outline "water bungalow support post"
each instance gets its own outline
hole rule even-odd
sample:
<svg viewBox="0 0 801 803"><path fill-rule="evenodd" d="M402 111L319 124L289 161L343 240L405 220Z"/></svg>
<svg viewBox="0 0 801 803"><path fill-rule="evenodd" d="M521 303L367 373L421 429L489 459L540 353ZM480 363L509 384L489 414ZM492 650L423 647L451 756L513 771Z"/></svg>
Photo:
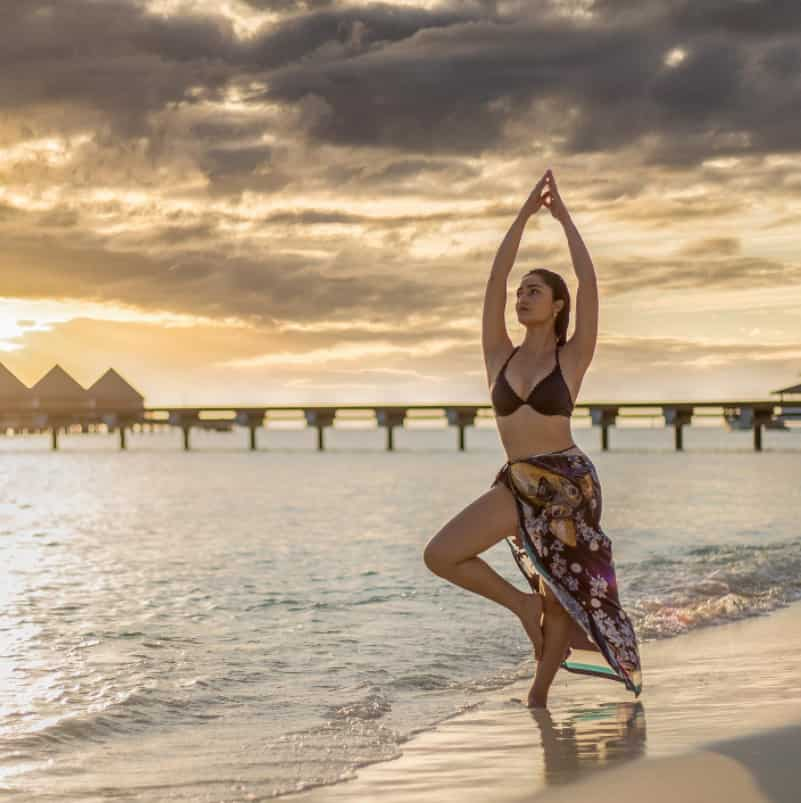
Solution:
<svg viewBox="0 0 801 803"><path fill-rule="evenodd" d="M120 450L126 450L126 424L130 424L130 422L122 420L118 413L106 413L101 416L102 424L103 422L112 434L116 428L119 432L119 438Z"/></svg>
<svg viewBox="0 0 801 803"><path fill-rule="evenodd" d="M760 406L751 406L753 417L753 442L755 451L762 451L762 425L769 423L773 418L774 404Z"/></svg>
<svg viewBox="0 0 801 803"><path fill-rule="evenodd" d="M169 425L178 426L183 430L183 442L185 451L190 451L190 443L189 436L192 425L199 421L199 410L181 411L170 411L168 421Z"/></svg>
<svg viewBox="0 0 801 803"><path fill-rule="evenodd" d="M126 431L129 427L133 432L133 427L138 419L135 417L120 417L118 425L119 427L119 437L121 450L127 450L126 435Z"/></svg>
<svg viewBox="0 0 801 803"><path fill-rule="evenodd" d="M71 424L77 423L73 417L66 414L60 414L56 416L46 414L38 417L38 421L40 422L41 428L45 428L49 427L51 430L51 448L54 452L59 449L59 445L58 438L60 429L67 433ZM82 425L82 432L84 432Z"/></svg>
<svg viewBox="0 0 801 803"><path fill-rule="evenodd" d="M615 425L617 416L620 408L615 406L605 407L596 407L590 406L591 421L593 426L601 426L601 432L602 450L607 452L609 447L608 430L609 426Z"/></svg>
<svg viewBox="0 0 801 803"><path fill-rule="evenodd" d="M386 451L394 451L393 429L397 426L403 427L407 411L406 409L388 408L376 408L376 418L378 426L386 427L387 431L386 446Z"/></svg>
<svg viewBox="0 0 801 803"><path fill-rule="evenodd" d="M676 451L683 451L683 438L682 427L685 425L690 425L694 409L692 405L663 405L663 415L666 425L674 427L674 442Z"/></svg>
<svg viewBox="0 0 801 803"><path fill-rule="evenodd" d="M458 427L458 442L460 451L465 451L465 427L474 425L477 412L477 408L472 408L460 407L458 408L447 408L446 411L449 425Z"/></svg>
<svg viewBox="0 0 801 803"><path fill-rule="evenodd" d="M325 427L332 426L336 413L335 409L308 409L304 410L306 420L308 425L316 427L318 435L317 440L317 447L318 451L324 451L324 444L323 431Z"/></svg>
<svg viewBox="0 0 801 803"><path fill-rule="evenodd" d="M65 425L65 421L48 414L39 414L33 418L33 426L40 430L49 428L51 431L51 450L55 451L59 449L58 437L59 433L59 429Z"/></svg>
<svg viewBox="0 0 801 803"><path fill-rule="evenodd" d="M247 426L249 430L249 447L251 451L255 451L257 447L256 444L256 430L262 426L266 410L266 408L258 411L246 410L240 410L236 411L236 423L243 426Z"/></svg>
<svg viewBox="0 0 801 803"><path fill-rule="evenodd" d="M46 414L38 413L31 417L29 425L32 431L40 433L44 430L51 429L51 446L52 450L58 450L57 422Z"/></svg>

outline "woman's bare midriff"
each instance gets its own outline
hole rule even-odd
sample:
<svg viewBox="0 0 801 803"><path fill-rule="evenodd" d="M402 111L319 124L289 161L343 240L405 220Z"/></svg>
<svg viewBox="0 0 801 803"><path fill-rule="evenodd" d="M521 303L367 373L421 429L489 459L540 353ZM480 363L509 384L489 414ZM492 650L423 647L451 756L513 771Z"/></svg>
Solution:
<svg viewBox="0 0 801 803"><path fill-rule="evenodd" d="M565 449L575 444L572 434L569 417L557 415L550 416L539 413L527 405L522 405L508 416L495 416L500 437L509 461L513 461L537 454Z"/></svg>

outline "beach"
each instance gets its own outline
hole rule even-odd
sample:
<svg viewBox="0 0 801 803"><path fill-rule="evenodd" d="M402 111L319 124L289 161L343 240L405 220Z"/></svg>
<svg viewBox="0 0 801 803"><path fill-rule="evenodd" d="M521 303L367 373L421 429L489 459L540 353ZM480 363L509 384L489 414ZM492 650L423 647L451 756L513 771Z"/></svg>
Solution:
<svg viewBox="0 0 801 803"><path fill-rule="evenodd" d="M471 800L514 801L635 800L647 793L649 803L670 799L743 801L798 800L801 766L791 757L801 753L801 601L769 614L709 627L641 645L644 685L638 700L615 681L579 676L560 670L552 686L547 711L525 708L528 680L498 689L472 710L437 724L436 729L415 735L403 746L401 758L360 768L355 779L291 795L291 800L302 802L382 800L386 803Z"/></svg>
<svg viewBox="0 0 801 803"><path fill-rule="evenodd" d="M673 756L712 740L779 724L799 706L796 602L801 599L797 433L766 433L766 452L753 453L737 434L699 428L681 455L665 448L664 431L644 428L616 432L615 451L598 452L590 433L576 429L577 440L597 464L604 491L603 529L613 541L622 599L642 646L644 687L639 700L615 681L559 671L549 697L550 715L534 717L524 704L534 669L530 643L518 620L503 608L431 574L421 558L426 540L467 502L485 491L502 462L495 431L478 428L466 452L455 456L446 431L398 431L397 452L386 454L376 432L334 430L327 453L298 449L299 432L271 433L271 452L248 453L235 433L203 433L187 455L171 433L133 435L123 456L106 437L66 436L59 454L17 450L6 455L0 506L0 557L6 568L0 598L0 796L10 801L55 800L214 803L314 795L313 799L503 799L549 793L602 767ZM499 542L481 556L515 585L525 587L507 544Z"/></svg>

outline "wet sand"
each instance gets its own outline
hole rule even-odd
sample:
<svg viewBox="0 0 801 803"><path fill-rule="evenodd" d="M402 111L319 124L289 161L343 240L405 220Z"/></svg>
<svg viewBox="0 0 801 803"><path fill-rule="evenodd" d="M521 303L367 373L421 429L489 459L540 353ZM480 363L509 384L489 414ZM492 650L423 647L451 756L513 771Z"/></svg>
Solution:
<svg viewBox="0 0 801 803"><path fill-rule="evenodd" d="M288 799L307 802L380 800L386 803L481 801L562 801L587 799L616 802L646 798L649 803L681 799L742 801L797 800L801 786L801 624L801 601L767 615L705 628L673 638L640 644L644 687L638 700L619 682L559 671L550 690L548 710L528 709L525 705L530 680L492 692L480 706L410 738L398 759L360 768L354 779L293 794ZM781 798L782 788L793 797Z"/></svg>

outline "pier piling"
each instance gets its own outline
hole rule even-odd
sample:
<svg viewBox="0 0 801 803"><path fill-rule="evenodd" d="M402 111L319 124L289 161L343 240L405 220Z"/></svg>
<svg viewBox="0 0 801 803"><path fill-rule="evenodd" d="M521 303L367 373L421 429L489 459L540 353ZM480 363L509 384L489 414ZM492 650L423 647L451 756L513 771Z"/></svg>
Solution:
<svg viewBox="0 0 801 803"><path fill-rule="evenodd" d="M458 447L460 451L465 451L465 427L474 425L478 407L474 407L470 408L460 407L458 408L448 408L446 411L449 424L458 427Z"/></svg>

